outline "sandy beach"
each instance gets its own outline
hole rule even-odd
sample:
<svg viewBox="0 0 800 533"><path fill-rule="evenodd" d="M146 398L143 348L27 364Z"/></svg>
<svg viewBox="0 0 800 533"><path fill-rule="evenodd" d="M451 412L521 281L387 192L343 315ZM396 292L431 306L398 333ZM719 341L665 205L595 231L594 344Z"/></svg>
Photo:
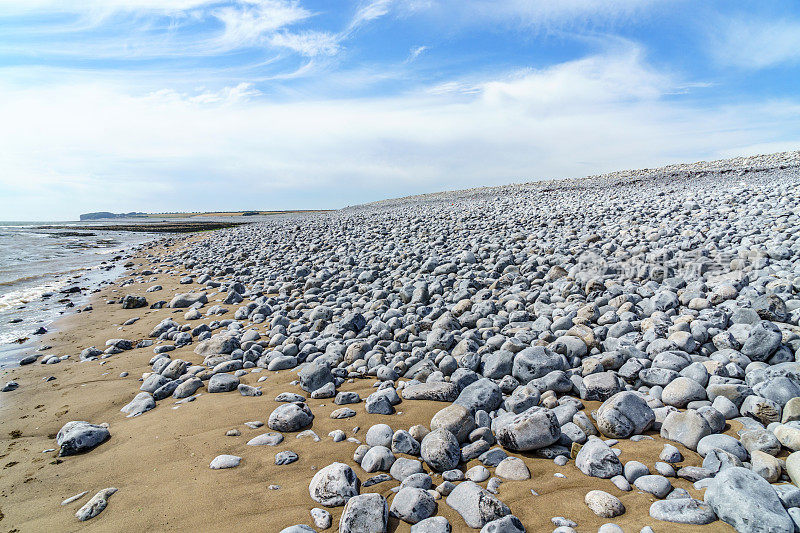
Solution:
<svg viewBox="0 0 800 533"><path fill-rule="evenodd" d="M369 415L359 408L355 417L342 421L327 417L336 408L331 399L307 402L316 416L311 427L322 441L297 440L291 434L276 448L245 446L246 441L267 429L249 429L243 422L266 419L278 403L272 399L284 391L302 392L289 383L297 377L293 370L252 374L241 381L251 385L264 374L262 397L248 398L234 392L201 396L193 402L174 407L169 399L156 409L131 419L119 411L139 389L141 373L149 371L150 349L134 349L97 362L68 361L54 366L38 364L6 371L1 379L19 381L21 389L1 397L0 422L2 429L2 526L12 531L174 531L197 530L278 531L295 523L310 523L309 510L318 505L309 497L308 482L314 471L334 461L351 463L356 445L346 441L335 443L326 435L334 429L344 429L350 437L355 426L362 428L355 436L360 438L372 424L384 422L400 429L426 423L444 404L425 400L403 402L400 415ZM559 468L550 460L523 454L511 454L523 459L531 470L532 480L503 482L499 494L530 531L552 530L551 516L567 516L581 524L580 531L592 531L607 521L593 514L583 502L583 494L592 489L610 490L622 500L627 511L614 521L626 530L637 531L646 524L656 525L647 513L654 497L636 490L626 493L613 488L608 481L582 475L572 463ZM118 289L118 285L153 264L143 255L129 274L93 297L94 312L68 317L57 324L59 331L43 339L55 354L76 354L86 346L103 346L108 338L146 339L152 327L179 310L124 310L104 302L123 293L147 295L145 283ZM112 438L87 454L62 458L41 451L55 447L55 433L70 419L109 423ZM637 459L651 467L666 441L651 431L653 440L620 443L623 460ZM119 488L104 512L87 523L78 522L73 513L95 492L110 485ZM157 275L164 290L155 295L168 300L175 293L187 290L177 282L184 272ZM213 471L207 466L215 456L226 453L243 457L240 468ZM457 514L440 499L437 513L447 517L457 532L469 530ZM364 398L372 391L373 378L344 384L341 390L358 392ZM301 459L289 466L275 466L274 454L290 447ZM399 483L391 480L363 490L389 496ZM203 358L192 353L192 345L171 352L172 356L199 363ZM663 522L657 531L698 531L698 527ZM702 458L678 444L686 459L681 465L701 465ZM389 531L408 532L410 525L391 518ZM72 495L89 490L87 497L62 507L59 503ZM719 521L700 529L710 532L733 530ZM701 498L688 481L677 479L672 483ZM133 326L119 326L131 317L142 317ZM336 527L342 507L331 509ZM242 436L226 437L226 431L237 428ZM362 481L373 475L357 470ZM586 402L587 409L596 409L598 402ZM43 382L44 376L56 375L55 381ZM281 486L277 491L267 489L272 483ZM466 468L480 463L473 459ZM553 477L559 471L566 479Z"/></svg>
<svg viewBox="0 0 800 533"><path fill-rule="evenodd" d="M77 362L77 355L85 346L103 346L108 338L146 339L151 328L180 310L120 309L119 305L105 305L105 301L126 294L153 296L144 292L149 285L140 283L120 289L118 285L159 264L144 254L131 259L136 265L128 274L92 297L93 312L70 316L57 323L57 332L42 339L53 348L47 353L72 355L72 359L54 366L37 364L4 371L2 381L17 380L21 388L1 397L0 418L2 453L2 526L11 531L225 531L278 531L295 523L310 523L309 510L318 505L309 496L308 481L316 470L334 461L351 462L356 443L331 441L328 432L341 428L350 436L361 437L372 424L384 422L397 429L428 423L443 403L423 400L402 402L401 413L389 416L373 415L356 408L357 416L341 421L327 417L336 408L331 399L307 401L316 416L311 427L322 440L296 440L291 433L277 448L246 446L247 441L268 428L250 429L243 422L265 420L278 404L273 398L284 391L303 392L289 383L297 378L295 370L249 374L241 382L254 385L258 377L266 375L262 397L246 398L235 392L210 395L205 393L189 404L172 405L175 401L165 400L158 408L132 419L118 411L138 392L141 374L150 370L151 349L133 349L97 362ZM583 502L584 493L595 488L613 492L625 505L626 513L613 521L628 531L637 531L649 523L658 531L733 531L721 520L705 526L658 523L649 517L648 508L655 498L646 492L617 490L606 480L583 476L572 462L560 468L548 459L517 453L531 470L532 480L504 482L498 494L530 531L552 530L551 516L567 516L580 524L579 531L593 531L607 521L593 514ZM55 433L69 420L108 422L112 438L89 453L59 459L57 451L41 452L55 447ZM666 441L650 430L653 440L620 441L621 460L640 460L651 468ZM73 513L95 492L110 485L119 488L104 512L89 522L78 522ZM170 273L157 275L157 282L165 288L154 296L167 300L188 288L177 281L186 273L176 268ZM242 466L228 470L209 470L208 463L219 454L241 455ZM447 517L455 531L470 531L455 511L439 500L438 514ZM371 392L374 378L345 383L340 390L357 392L364 398ZM289 447L301 457L295 464L275 466L274 454ZM394 480L363 489L388 497L399 483ZM192 344L169 354L200 364L203 358L192 352ZM681 465L700 466L703 458L677 443L686 460ZM673 486L687 489L695 498L703 497L687 480L673 479ZM408 532L411 526L392 517L388 531ZM89 495L63 507L59 502L86 490ZM331 508L335 531L342 508ZM239 428L242 436L226 437L226 431ZM141 319L131 326L119 325L135 316ZM356 469L362 482L373 475ZM587 410L596 409L600 402L585 402ZM213 232L190 240L215 238ZM151 253L157 257L164 250L156 247ZM473 459L465 469L480 463ZM560 471L566 479L554 477ZM52 375L56 380L42 381Z"/></svg>
<svg viewBox="0 0 800 533"><path fill-rule="evenodd" d="M309 531L336 530L347 504L327 507L333 525L321 527L310 513L325 497L314 491L315 474L336 462L349 467L361 483L360 494L378 493L392 509L387 531L411 532L418 510L394 510L399 494L420 496L427 516L444 517L455 532L489 528L508 513L528 531L733 531L777 531L789 522L798 489L789 482L800 445L796 351L800 341L795 280L797 243L782 245L797 226L791 203L798 194L797 153L621 173L592 178L434 194L202 233L162 238L121 259L126 273L91 296L91 310L64 318L41 342L49 347L31 364L1 371L6 390L0 397L0 525L10 531ZM76 455L60 456L55 435L71 420L106 426L111 438ZM487 506L475 526L468 527L470 508L451 496L461 487L474 487L474 476ZM531 478L512 481L484 453L489 448L522 460ZM419 465L431 491L400 484L407 474L389 468L402 457ZM98 490L117 488L103 511L82 523L74 515ZM761 244L730 258L727 239L748 233ZM392 444L363 446L368 429L388 423ZM614 516L590 506L584 498L597 490L614 504ZM277 446L251 446L247 441L274 429L283 435ZM725 238L709 229L735 210L741 215ZM366 449L392 458L388 465L364 467ZM280 407L295 408L293 428L278 427ZM241 458L233 468L209 468L220 455ZM393 441L403 433L419 447L413 456ZM144 401L137 417L119 411L136 397ZM745 521L754 508L771 526ZM297 454L294 463L276 464L277 453ZM330 418L333 411L352 407L351 418ZM301 394L305 401L276 399L282 393ZM442 430L443 411L458 422ZM349 393L358 393L358 403L338 400ZM705 242L707 256L692 255ZM362 486L382 472L385 480ZM733 475L747 480L718 482Z"/></svg>

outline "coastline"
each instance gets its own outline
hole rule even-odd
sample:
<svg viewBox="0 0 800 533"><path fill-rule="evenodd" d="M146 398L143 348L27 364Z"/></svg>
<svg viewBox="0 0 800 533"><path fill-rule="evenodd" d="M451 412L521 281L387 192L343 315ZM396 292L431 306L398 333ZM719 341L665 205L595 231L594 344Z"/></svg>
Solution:
<svg viewBox="0 0 800 533"><path fill-rule="evenodd" d="M93 221L83 221L67 225L47 225L39 226L40 229L53 230L96 231L121 231L151 233L190 233L230 228L253 223L253 221L181 221L177 222L169 221L145 221L129 223L108 224L108 220L101 219Z"/></svg>
<svg viewBox="0 0 800 533"><path fill-rule="evenodd" d="M135 241L129 250L112 248L99 251L90 249L80 256L71 256L68 270L57 272L38 272L25 278L4 282L5 288L10 290L0 297L0 332L0 368L17 365L21 358L40 352L39 348L46 345L41 334L34 333L40 327L52 332L59 321L74 314L93 311L90 302L92 294L124 274L126 258L136 253L144 246L163 238L153 234L144 240Z"/></svg>
<svg viewBox="0 0 800 533"><path fill-rule="evenodd" d="M278 531L295 523L309 523L308 509L317 505L308 495L308 482L314 471L334 461L351 462L356 445L347 441L335 443L326 435L334 429L362 428L354 437L363 439L366 428L387 418L357 409L354 417L343 422L328 417L337 406L329 399L307 401L316 416L311 427L322 440L318 442L289 433L281 446L246 446L245 442L268 429L249 429L243 422L258 420L266 422L277 394L298 389L289 383L297 378L295 371L263 371L243 377L242 382L255 386L259 376L267 376L261 397L247 398L235 393L202 395L190 403L175 405L175 399L162 400L156 409L131 419L118 411L138 392L141 374L148 371L153 348L134 349L93 362L78 362L78 352L91 345L101 347L110 338L145 339L155 324L179 311L172 309L151 310L147 308L127 310L104 302L130 293L167 301L175 293L198 289L197 284L181 285L177 282L186 273L182 266L156 275L164 290L146 294L147 283L119 286L147 269L170 269L164 259L192 239L213 238L213 234L181 238L167 250L162 246L146 248L132 259L136 267L91 297L95 312L67 317L43 340L54 347L51 352L69 354L71 359L53 366L37 364L2 370L2 382L15 379L21 388L3 395L0 416L4 488L0 494L3 527L20 531L47 530L93 531L130 530ZM562 467L531 454L511 453L525 461L534 478L528 482L506 481L499 490L503 500L531 531L552 530L551 515L567 516L581 524L581 530L594 530L607 521L593 514L582 501L588 489L608 489L608 481L582 475L572 462ZM57 458L57 452L41 452L55 447L55 433L70 419L110 424L111 439L85 455ZM632 532L651 522L647 513L653 496L634 491L618 494L628 511L614 522ZM443 403L420 400L405 402L390 423L396 428L428 423ZM78 522L73 514L93 493L110 486L119 488L105 511L89 522ZM624 458L657 458L665 441L651 430L652 440L619 442ZM244 457L239 468L221 471L208 469L209 461L222 452ZM343 384L341 390L358 392L363 398L373 390L373 378ZM457 532L465 529L462 519L440 499L437 513L448 518ZM273 454L286 448L296 452L301 458L289 466L275 466ZM201 363L193 344L170 353L172 357ZM394 482L377 484L362 491L391 496ZM673 441L686 458L684 465L700 466L702 459ZM719 520L701 529L710 532L732 531L729 525ZM389 531L409 532L409 524L390 518ZM63 507L59 502L82 491L90 491L84 498ZM665 524L672 531L698 531L697 525ZM673 484L700 496L687 480L675 479ZM335 528L343 508L330 508ZM131 326L119 326L134 316L142 317ZM241 436L227 437L226 431L239 428ZM362 481L372 476L355 467ZM210 297L210 305L223 298L222 294ZM598 402L585 402L589 410L597 408ZM480 463L472 459L466 467ZM50 374L57 379L43 381Z"/></svg>

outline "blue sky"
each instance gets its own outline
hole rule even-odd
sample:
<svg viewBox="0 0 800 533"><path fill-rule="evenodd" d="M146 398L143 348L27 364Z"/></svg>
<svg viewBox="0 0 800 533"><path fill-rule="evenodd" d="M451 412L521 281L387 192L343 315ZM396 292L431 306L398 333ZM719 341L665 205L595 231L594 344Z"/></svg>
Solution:
<svg viewBox="0 0 800 533"><path fill-rule="evenodd" d="M240 0L0 0L0 218L7 220L75 219L79 213L98 210L159 212L200 210L330 208L416 193L562 177L575 177L616 170L800 148L800 4L791 1L573 0Z"/></svg>

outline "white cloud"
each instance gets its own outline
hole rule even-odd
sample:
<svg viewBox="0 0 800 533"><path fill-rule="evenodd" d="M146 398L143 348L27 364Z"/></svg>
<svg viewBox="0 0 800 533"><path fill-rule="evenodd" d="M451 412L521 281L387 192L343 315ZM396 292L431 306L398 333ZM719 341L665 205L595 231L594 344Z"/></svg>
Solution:
<svg viewBox="0 0 800 533"><path fill-rule="evenodd" d="M29 13L31 18L23 18L9 25L14 33L0 35L0 51L22 55L83 57L94 60L105 58L157 58L215 56L244 47L269 47L275 34L311 19L316 14L302 6L299 0L239 0L235 2L222 2L218 0L90 0L86 2L52 2L48 0L32 0L32 4L19 5L9 0L0 0L0 18ZM309 47L316 41L323 50L319 38L298 36L293 42ZM56 23L49 17L56 12L73 16L66 22L60 18ZM27 40L32 34L45 39ZM3 1L10 7L3 12Z"/></svg>
<svg viewBox="0 0 800 533"><path fill-rule="evenodd" d="M86 81L29 87L0 85L0 197L14 199L3 211L7 218L74 217L80 212L104 209L165 211L199 209L330 207L419 192L555 177L574 176L749 152L755 146L789 146L800 139L800 104L791 101L718 107L664 98L682 86L680 79L656 73L638 54L606 54L498 80L453 81L462 93L458 98L424 92L391 97L278 103L255 94L249 85L189 94L167 92L137 96L117 84Z"/></svg>
<svg viewBox="0 0 800 533"><path fill-rule="evenodd" d="M161 90L152 92L146 97L156 104L173 103L171 104L184 103L200 105L216 104L227 105L239 104L247 101L262 94L261 92L254 88L253 84L244 82L234 86L225 87L217 91L207 90L200 88L196 94L181 93L173 90Z"/></svg>
<svg viewBox="0 0 800 533"><path fill-rule="evenodd" d="M274 34L270 39L270 43L274 46L287 48L297 52L305 56L312 57L322 55L335 55L340 49L340 35L325 32L307 31L297 33L292 33L286 32Z"/></svg>
<svg viewBox="0 0 800 533"><path fill-rule="evenodd" d="M350 23L350 30L356 29L369 22L384 16L388 14L391 6L393 4L393 0L371 0L360 7L356 12Z"/></svg>
<svg viewBox="0 0 800 533"><path fill-rule="evenodd" d="M538 112L561 111L567 106L574 110L582 109L586 106L610 102L641 101L653 100L675 90L680 84L669 76L650 67L642 61L642 52L634 46L627 49L559 64L549 68L518 73L513 79L504 81L492 81L482 85L484 99L491 104L515 103L523 104Z"/></svg>
<svg viewBox="0 0 800 533"><path fill-rule="evenodd" d="M709 42L712 56L721 64L751 69L761 69L787 63L797 63L800 59L800 22L793 20L776 20L768 21L752 18L750 19L733 19L725 21L719 21L711 26Z"/></svg>
<svg viewBox="0 0 800 533"><path fill-rule="evenodd" d="M233 48L243 46L263 44L265 35L271 34L280 29L311 17L312 13L302 7L296 2L290 2L283 0L263 0L257 5L245 8L237 7L226 7L215 10L214 15L224 23L225 29L219 40Z"/></svg>
<svg viewBox="0 0 800 533"><path fill-rule="evenodd" d="M460 23L484 25L488 22L500 22L515 26L540 28L567 25L571 26L580 25L590 26L625 19L645 13L654 6L662 4L676 4L686 0L502 0L401 0L399 10L408 14L430 14L446 19L449 25Z"/></svg>
<svg viewBox="0 0 800 533"><path fill-rule="evenodd" d="M220 0L83 0L79 1L57 0L0 0L0 16L11 16L20 14L39 13L80 13L104 11L148 11L166 13L176 13L221 4ZM238 4L255 6L273 3L273 0L239 0Z"/></svg>
<svg viewBox="0 0 800 533"><path fill-rule="evenodd" d="M411 49L408 57L405 62L411 62L417 59L421 55L428 50L428 46L416 46Z"/></svg>

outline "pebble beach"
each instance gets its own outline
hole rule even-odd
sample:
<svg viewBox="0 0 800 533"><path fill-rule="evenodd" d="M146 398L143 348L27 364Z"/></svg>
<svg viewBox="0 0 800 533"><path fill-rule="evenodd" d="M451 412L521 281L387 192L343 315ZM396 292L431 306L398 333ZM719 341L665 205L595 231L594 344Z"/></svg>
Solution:
<svg viewBox="0 0 800 533"><path fill-rule="evenodd" d="M93 294L89 310L62 318L18 368L2 368L0 402L0 528L11 531L102 531L449 532L787 532L800 528L800 151L621 172L599 176L447 192L382 201L329 212L280 215L267 221L201 233L160 237L117 260L125 273Z"/></svg>

